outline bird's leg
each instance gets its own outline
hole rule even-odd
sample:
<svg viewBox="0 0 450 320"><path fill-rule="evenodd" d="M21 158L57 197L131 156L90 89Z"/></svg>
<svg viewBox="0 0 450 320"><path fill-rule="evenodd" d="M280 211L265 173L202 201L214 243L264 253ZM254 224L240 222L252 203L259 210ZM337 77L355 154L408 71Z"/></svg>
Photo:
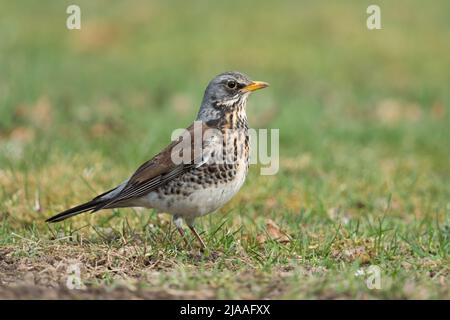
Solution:
<svg viewBox="0 0 450 320"><path fill-rule="evenodd" d="M193 224L189 223L188 224L188 225L190 229L200 243L202 251L206 250L207 248L204 242L193 226Z"/></svg>
<svg viewBox="0 0 450 320"><path fill-rule="evenodd" d="M180 227L177 227L177 229L180 234L186 245L189 245L189 243L185 235L185 234L184 230Z"/></svg>
<svg viewBox="0 0 450 320"><path fill-rule="evenodd" d="M185 233L182 227L182 218L177 216L175 216L173 217L174 223L177 229L184 241L186 245L190 245L185 235Z"/></svg>

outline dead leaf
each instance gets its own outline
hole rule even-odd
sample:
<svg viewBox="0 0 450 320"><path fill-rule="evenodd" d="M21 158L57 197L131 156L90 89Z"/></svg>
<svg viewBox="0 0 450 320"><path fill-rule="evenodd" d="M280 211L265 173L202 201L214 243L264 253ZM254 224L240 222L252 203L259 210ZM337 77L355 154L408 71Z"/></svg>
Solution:
<svg viewBox="0 0 450 320"><path fill-rule="evenodd" d="M105 124L101 123L97 123L90 128L90 132L92 136L97 137L101 137L106 135L111 131L109 127Z"/></svg>
<svg viewBox="0 0 450 320"><path fill-rule="evenodd" d="M277 205L277 199L274 197L270 197L266 199L265 203L265 207L269 209L274 209Z"/></svg>
<svg viewBox="0 0 450 320"><path fill-rule="evenodd" d="M50 101L48 97L44 95L39 98L33 106L32 106L28 116L32 123L33 123L39 127L45 128L51 125L53 118L52 106Z"/></svg>
<svg viewBox="0 0 450 320"><path fill-rule="evenodd" d="M419 105L415 103L407 103L393 99L386 99L381 101L376 105L375 110L375 115L378 120L385 124L389 124L390 125L395 124L401 121L416 122L422 117L422 111Z"/></svg>
<svg viewBox="0 0 450 320"><path fill-rule="evenodd" d="M443 118L444 118L446 112L445 107L442 102L435 102L432 107L431 110L431 114L434 119L439 120Z"/></svg>
<svg viewBox="0 0 450 320"><path fill-rule="evenodd" d="M121 30L114 25L114 24L95 21L88 21L83 24L83 32L79 32L75 33L76 41L74 41L75 49L84 52L93 52L102 50L111 47L118 42L121 35L120 32Z"/></svg>
<svg viewBox="0 0 450 320"><path fill-rule="evenodd" d="M265 242L270 239L271 240L277 241L281 243L289 243L291 240L289 236L283 231L280 228L273 220L267 218L266 223L266 234L261 234L257 236L257 242L261 244Z"/></svg>
<svg viewBox="0 0 450 320"><path fill-rule="evenodd" d="M13 129L9 136L9 138L13 141L22 143L26 143L31 142L34 138L35 135L33 130L29 128L23 127L15 127L17 128Z"/></svg>

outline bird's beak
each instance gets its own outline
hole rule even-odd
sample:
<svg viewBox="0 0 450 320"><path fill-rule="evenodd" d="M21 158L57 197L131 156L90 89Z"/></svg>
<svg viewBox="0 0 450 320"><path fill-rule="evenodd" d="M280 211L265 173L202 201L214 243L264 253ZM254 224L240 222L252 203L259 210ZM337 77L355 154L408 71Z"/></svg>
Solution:
<svg viewBox="0 0 450 320"><path fill-rule="evenodd" d="M261 89L268 87L269 85L268 83L260 81L253 81L248 85L241 89L242 90L245 92L250 92Z"/></svg>

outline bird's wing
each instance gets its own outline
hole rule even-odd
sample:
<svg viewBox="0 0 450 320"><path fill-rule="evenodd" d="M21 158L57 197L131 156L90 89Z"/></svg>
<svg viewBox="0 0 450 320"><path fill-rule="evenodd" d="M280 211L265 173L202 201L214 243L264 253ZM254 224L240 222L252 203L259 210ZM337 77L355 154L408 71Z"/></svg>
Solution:
<svg viewBox="0 0 450 320"><path fill-rule="evenodd" d="M157 155L150 160L141 165L130 178L120 192L115 195L104 204L95 209L94 211L115 207L119 202L123 202L132 199L141 197L158 188L175 178L192 169L201 166L206 162L204 149L207 142L203 140L203 135L208 128L211 128L206 124L202 122L200 126L194 124L187 128L184 134L174 141ZM191 151L189 161L185 161L181 163L174 163L171 153L176 153L180 160L183 156L183 151ZM197 132L194 132L194 128L201 128L200 138ZM201 141L200 145L195 139L199 138ZM199 146L202 150L198 151ZM184 135L189 133L189 136Z"/></svg>

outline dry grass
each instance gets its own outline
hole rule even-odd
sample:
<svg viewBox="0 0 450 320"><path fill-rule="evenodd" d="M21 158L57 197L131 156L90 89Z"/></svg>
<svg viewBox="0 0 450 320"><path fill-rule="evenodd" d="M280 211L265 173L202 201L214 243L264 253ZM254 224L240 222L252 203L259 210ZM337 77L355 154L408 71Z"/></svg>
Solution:
<svg viewBox="0 0 450 320"><path fill-rule="evenodd" d="M83 30L74 32L64 29L66 3L2 2L0 21L0 71L0 298L245 298L308 298L392 298L449 299L450 175L450 99L448 91L450 61L448 1L436 0L433 6L425 6L418 0L382 3L383 30L371 32L365 28L366 2L344 1L336 2L258 1L258 7L244 1L237 6L231 2L214 2L214 7L176 1L177 11L166 2L136 0L111 4L81 0ZM219 212L198 220L198 226L210 249L202 256L191 235L186 247L174 229L169 216L149 210L116 210L83 215L51 227L43 222L54 213L84 201L124 180L136 167L168 143L172 129L188 126L194 117L206 83L215 73L239 69L255 78L272 83L270 89L249 99L248 115L252 127L280 128L280 170L276 176L259 176L259 166L253 166L241 192ZM362 273L372 266L381 267L381 290L370 290ZM68 267L79 264L83 290L67 289ZM264 26L264 32L247 33L248 26Z"/></svg>

